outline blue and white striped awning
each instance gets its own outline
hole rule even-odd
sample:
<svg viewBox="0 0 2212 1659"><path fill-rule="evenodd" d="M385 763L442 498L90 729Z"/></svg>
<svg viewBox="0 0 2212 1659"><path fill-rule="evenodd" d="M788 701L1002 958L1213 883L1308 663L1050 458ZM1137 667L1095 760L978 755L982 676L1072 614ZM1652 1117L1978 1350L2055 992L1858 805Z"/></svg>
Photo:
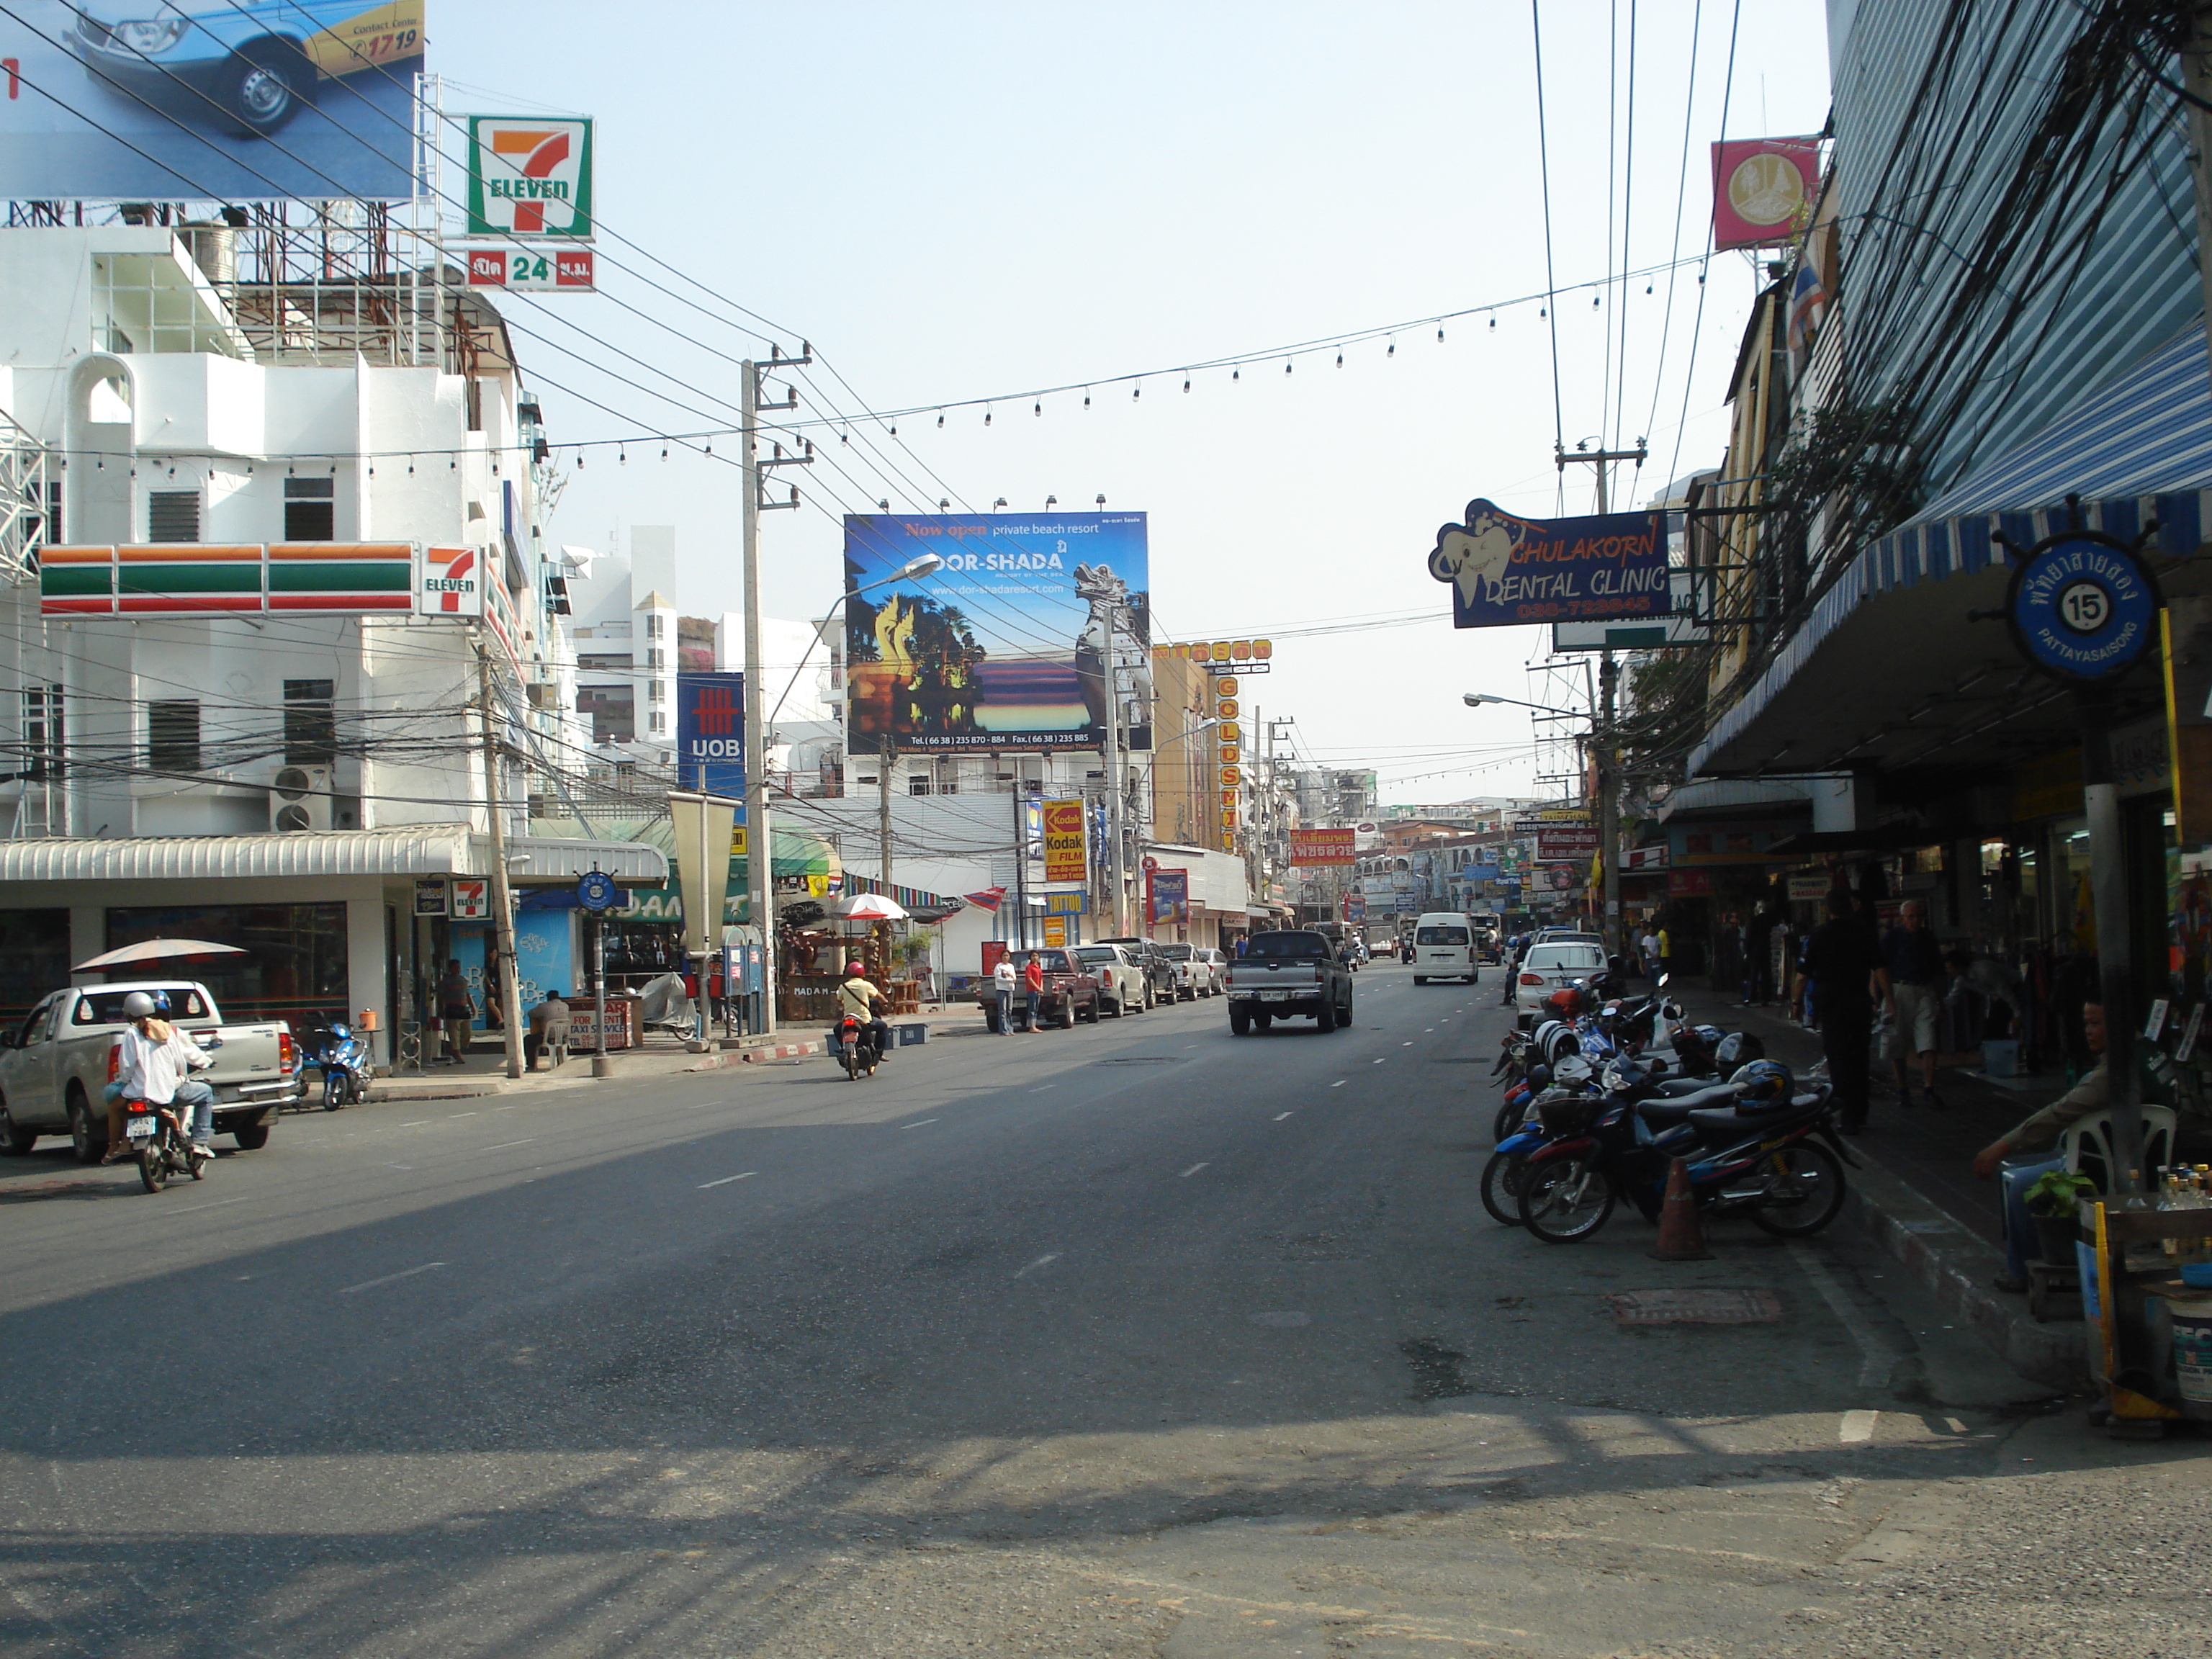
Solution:
<svg viewBox="0 0 2212 1659"><path fill-rule="evenodd" d="M2067 497L2079 498L2081 526L2130 539L2155 520L2157 549L2172 559L2195 556L2212 520L2212 361L2199 323L2086 399L2079 409L1953 486L1913 520L1867 547L1820 599L1811 615L1742 699L1723 714L1690 758L1689 773L1741 771L1761 763L1818 767L1832 758L1788 749L1798 729L1819 724L1794 717L1789 735L1776 730L1775 717L1787 689L1820 656L1836 648L1838 631L1877 598L1923 585L1986 574L1983 586L2007 574L1999 534L2022 548L2072 524ZM1958 616L1960 652L1971 650L1963 612L1975 599L1963 595L1944 607Z"/></svg>

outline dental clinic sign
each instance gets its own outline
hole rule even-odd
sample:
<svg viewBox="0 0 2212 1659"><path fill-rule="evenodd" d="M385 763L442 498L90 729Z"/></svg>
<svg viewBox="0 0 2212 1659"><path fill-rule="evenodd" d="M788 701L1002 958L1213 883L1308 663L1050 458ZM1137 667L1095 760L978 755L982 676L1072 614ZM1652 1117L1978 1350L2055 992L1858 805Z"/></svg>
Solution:
<svg viewBox="0 0 2212 1659"><path fill-rule="evenodd" d="M1673 610L1662 514L1638 512L1538 521L1510 514L1485 499L1468 502L1463 522L1442 526L1428 562L1434 580L1452 585L1455 627L1472 628L1591 619L1665 616Z"/></svg>
<svg viewBox="0 0 2212 1659"><path fill-rule="evenodd" d="M2113 678L2133 665L2156 638L2161 603L2157 585L2130 545L2095 532L2068 532L2046 538L2021 556L2012 575L2005 611L2015 642L2030 664L2053 678L2081 685Z"/></svg>
<svg viewBox="0 0 2212 1659"><path fill-rule="evenodd" d="M592 236L592 121L588 118L469 116L468 233L471 237L500 236L587 240Z"/></svg>

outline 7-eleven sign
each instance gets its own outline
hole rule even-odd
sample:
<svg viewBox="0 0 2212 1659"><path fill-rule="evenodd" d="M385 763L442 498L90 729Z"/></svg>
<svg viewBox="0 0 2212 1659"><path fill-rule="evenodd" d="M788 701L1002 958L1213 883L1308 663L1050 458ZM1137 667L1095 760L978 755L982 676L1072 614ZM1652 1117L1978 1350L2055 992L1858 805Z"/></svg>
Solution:
<svg viewBox="0 0 2212 1659"><path fill-rule="evenodd" d="M502 234L585 239L592 237L592 119L470 116L469 231L471 235Z"/></svg>

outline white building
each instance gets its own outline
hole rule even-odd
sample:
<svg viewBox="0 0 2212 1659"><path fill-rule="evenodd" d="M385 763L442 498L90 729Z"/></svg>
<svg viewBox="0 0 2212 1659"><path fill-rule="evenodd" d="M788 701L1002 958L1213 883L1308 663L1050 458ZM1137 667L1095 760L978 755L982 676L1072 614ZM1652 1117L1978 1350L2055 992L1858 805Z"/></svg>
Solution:
<svg viewBox="0 0 2212 1659"><path fill-rule="evenodd" d="M567 563L545 546L538 501L550 474L542 422L496 311L441 273L326 280L265 249L257 271L249 233L222 224L178 229L131 225L0 230L0 446L46 508L0 536L0 736L17 757L1 786L0 1012L26 1006L97 950L167 933L243 945L239 967L200 969L234 1009L305 1022L373 1011L388 1046L448 954L484 974L483 925L444 915L462 878L488 873L489 800L524 835L529 774L558 775L589 741L574 718L575 662L560 609ZM516 851L518 880L553 890L590 866L657 881L664 863L650 850L546 839ZM573 986L573 932L564 915L521 966L525 984ZM487 777L483 688L501 758Z"/></svg>

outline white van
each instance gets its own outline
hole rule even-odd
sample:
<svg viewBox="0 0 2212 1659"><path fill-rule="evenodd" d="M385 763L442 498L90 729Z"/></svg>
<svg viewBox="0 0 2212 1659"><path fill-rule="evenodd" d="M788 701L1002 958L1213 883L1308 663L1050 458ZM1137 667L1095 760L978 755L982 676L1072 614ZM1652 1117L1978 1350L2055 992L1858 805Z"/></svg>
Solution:
<svg viewBox="0 0 2212 1659"><path fill-rule="evenodd" d="M1471 986L1478 981L1479 949L1473 918L1463 913L1437 912L1422 914L1415 920L1413 965L1415 985L1424 984L1431 978L1463 978Z"/></svg>

